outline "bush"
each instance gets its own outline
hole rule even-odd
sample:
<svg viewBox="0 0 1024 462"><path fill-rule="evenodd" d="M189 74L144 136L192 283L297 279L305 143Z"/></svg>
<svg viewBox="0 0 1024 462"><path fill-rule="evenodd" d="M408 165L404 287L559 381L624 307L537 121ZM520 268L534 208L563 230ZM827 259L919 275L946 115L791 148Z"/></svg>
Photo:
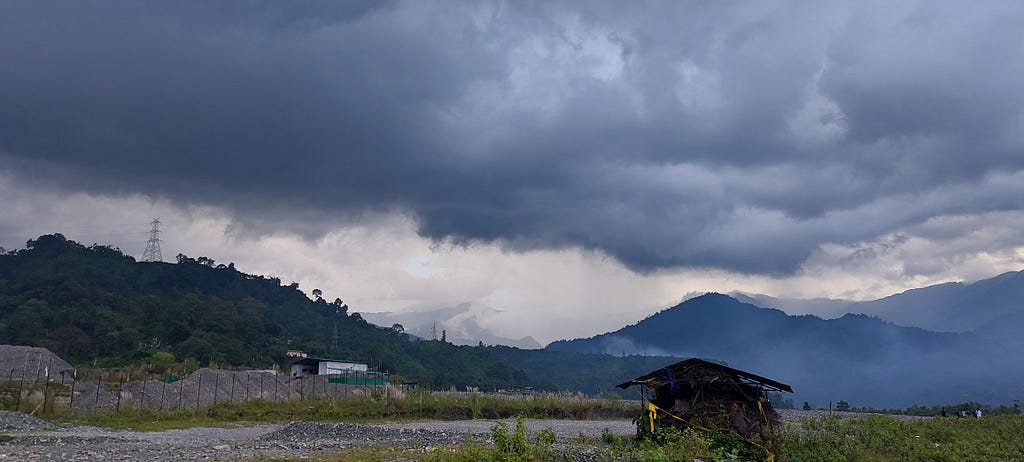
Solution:
<svg viewBox="0 0 1024 462"><path fill-rule="evenodd" d="M540 431L531 439L530 435L526 428L523 417L519 415L516 419L515 431L510 431L507 423L503 421L495 423L491 428L492 436L495 446L495 451L492 458L484 459L505 462L522 462L544 460L550 459L553 455L552 445L555 441L555 433L549 428Z"/></svg>

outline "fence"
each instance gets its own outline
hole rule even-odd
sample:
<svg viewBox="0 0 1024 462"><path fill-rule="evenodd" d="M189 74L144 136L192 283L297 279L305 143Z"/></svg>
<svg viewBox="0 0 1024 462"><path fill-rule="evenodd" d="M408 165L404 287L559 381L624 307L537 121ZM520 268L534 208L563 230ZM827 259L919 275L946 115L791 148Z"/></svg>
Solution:
<svg viewBox="0 0 1024 462"><path fill-rule="evenodd" d="M202 368L187 375L183 373L180 379L171 374L154 374L128 370L92 369L70 369L55 371L50 367L43 376L34 375L27 377L14 369L0 378L0 404L4 408L39 412L52 412L61 409L89 412L104 409L148 408L159 411L198 409L222 403L238 403L258 399L275 402L322 397L338 398L383 392L388 385L388 374L382 373L347 372L337 374L308 376L297 378L276 374L272 371L238 371Z"/></svg>

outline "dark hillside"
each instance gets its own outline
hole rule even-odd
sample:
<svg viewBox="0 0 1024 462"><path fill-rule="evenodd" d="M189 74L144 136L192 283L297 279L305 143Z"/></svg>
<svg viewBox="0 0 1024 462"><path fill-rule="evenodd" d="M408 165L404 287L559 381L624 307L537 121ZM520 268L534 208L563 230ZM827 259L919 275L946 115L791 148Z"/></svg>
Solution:
<svg viewBox="0 0 1024 462"><path fill-rule="evenodd" d="M176 264L139 262L105 245L86 247L55 234L29 241L24 249L0 255L0 343L45 346L74 364L118 366L146 362L155 351L168 351L180 358L194 358L201 364L265 367L286 362L283 354L288 348L303 349L313 354L359 360L434 387L463 386L500 387L528 381L524 373L494 359L486 348L455 346L441 341L416 341L402 333L367 323L357 314L349 314L342 301L309 300L294 283L285 285L277 278L246 274L205 257L194 259L179 254Z"/></svg>

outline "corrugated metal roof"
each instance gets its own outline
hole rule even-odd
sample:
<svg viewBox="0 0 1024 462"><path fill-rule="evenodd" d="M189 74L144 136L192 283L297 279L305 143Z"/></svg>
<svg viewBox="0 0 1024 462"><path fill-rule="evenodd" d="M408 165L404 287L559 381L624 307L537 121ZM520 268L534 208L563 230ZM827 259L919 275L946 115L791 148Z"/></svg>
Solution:
<svg viewBox="0 0 1024 462"><path fill-rule="evenodd" d="M351 364L368 365L362 362L352 360L340 359L320 358L316 357L305 357L292 362L291 364L316 364L322 362L328 362L347 363Z"/></svg>
<svg viewBox="0 0 1024 462"><path fill-rule="evenodd" d="M697 358L690 358L661 368L644 375L618 385L618 387L625 389L633 385L645 385L656 387L668 381L664 377L666 369L670 371L677 377L681 377L694 368L701 368L715 370L735 376L738 382L755 382L764 386L778 391L793 392L792 386L755 374Z"/></svg>

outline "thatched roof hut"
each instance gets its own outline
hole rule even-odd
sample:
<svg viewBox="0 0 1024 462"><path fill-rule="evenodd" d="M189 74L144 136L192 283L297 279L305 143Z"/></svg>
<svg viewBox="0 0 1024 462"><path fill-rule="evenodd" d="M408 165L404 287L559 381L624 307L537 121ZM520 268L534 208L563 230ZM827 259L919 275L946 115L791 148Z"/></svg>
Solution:
<svg viewBox="0 0 1024 462"><path fill-rule="evenodd" d="M709 425L732 429L745 436L759 434L764 438L778 423L777 413L773 410L767 396L768 392L794 392L789 385L745 371L697 358L691 358L656 370L618 385L622 389L642 384L641 395L659 410L657 418L660 424L681 427L693 425Z"/></svg>

